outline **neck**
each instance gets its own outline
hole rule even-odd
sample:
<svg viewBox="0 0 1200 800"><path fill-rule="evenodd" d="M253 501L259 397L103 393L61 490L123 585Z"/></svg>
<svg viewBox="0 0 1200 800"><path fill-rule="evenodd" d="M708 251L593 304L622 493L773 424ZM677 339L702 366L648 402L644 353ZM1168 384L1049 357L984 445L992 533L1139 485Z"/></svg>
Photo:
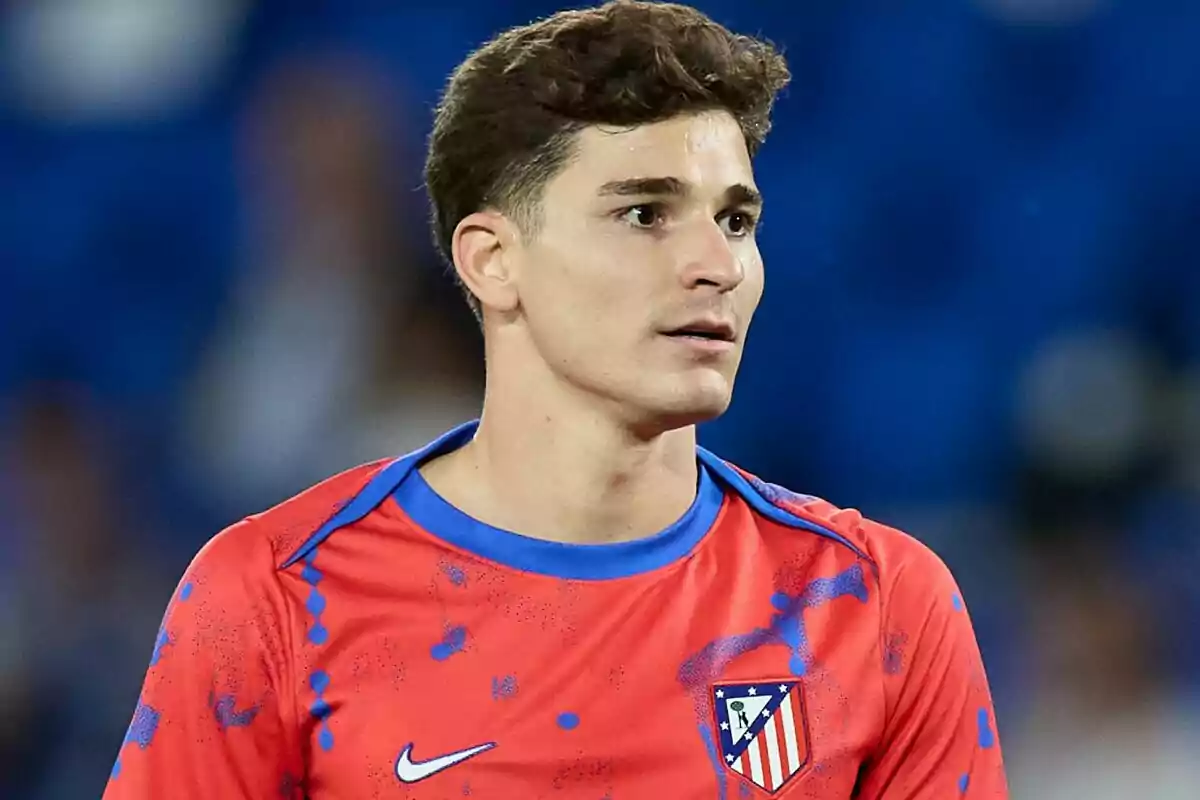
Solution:
<svg viewBox="0 0 1200 800"><path fill-rule="evenodd" d="M695 427L688 426L645 438L605 413L604 409L559 387L557 392L534 381L518 387L499 387L489 380L480 427L471 443L422 467L421 472L431 487L463 512L490 525L532 537L574 543L597 543L626 541L655 534L678 520L696 498L697 475Z"/></svg>

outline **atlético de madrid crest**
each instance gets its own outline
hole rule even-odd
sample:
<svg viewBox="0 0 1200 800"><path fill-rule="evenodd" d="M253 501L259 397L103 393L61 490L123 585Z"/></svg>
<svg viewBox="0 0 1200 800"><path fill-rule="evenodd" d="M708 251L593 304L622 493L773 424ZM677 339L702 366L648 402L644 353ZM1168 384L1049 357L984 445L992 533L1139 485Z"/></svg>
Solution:
<svg viewBox="0 0 1200 800"><path fill-rule="evenodd" d="M713 685L712 689L720 754L727 768L771 793L778 792L807 764L810 754L802 684L793 680L757 683L722 683Z"/></svg>

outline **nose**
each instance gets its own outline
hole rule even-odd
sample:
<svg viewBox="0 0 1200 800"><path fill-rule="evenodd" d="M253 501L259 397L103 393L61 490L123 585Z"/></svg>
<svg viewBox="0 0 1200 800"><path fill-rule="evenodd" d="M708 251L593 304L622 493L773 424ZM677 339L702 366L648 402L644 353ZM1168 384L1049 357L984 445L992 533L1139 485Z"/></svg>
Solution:
<svg viewBox="0 0 1200 800"><path fill-rule="evenodd" d="M720 293L725 293L737 287L745 278L744 266L733 246L716 221L710 220L703 224L695 226L685 234L682 263L681 278L686 288L691 289L707 286L713 287Z"/></svg>

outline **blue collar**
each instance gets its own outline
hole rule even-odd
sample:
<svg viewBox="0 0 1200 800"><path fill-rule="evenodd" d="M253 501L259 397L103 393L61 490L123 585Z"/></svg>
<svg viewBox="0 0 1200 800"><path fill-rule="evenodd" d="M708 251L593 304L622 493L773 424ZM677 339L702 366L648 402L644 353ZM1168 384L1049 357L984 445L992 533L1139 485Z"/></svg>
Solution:
<svg viewBox="0 0 1200 800"><path fill-rule="evenodd" d="M696 500L680 520L657 535L630 542L595 545L572 545L538 540L488 526L463 514L433 492L416 469L425 460L461 447L473 437L479 421L472 421L453 429L421 449L390 462L279 565L286 569L302 559L312 560L318 547L337 530L363 519L391 495L416 522L438 537L476 554L522 570L566 578L601 579L632 575L659 568L688 555L715 522L727 490L737 494L759 515L792 528L803 529L847 547L869 563L871 557L840 533L781 507L777 499L787 492L744 474L704 448L696 448L701 475Z"/></svg>
<svg viewBox="0 0 1200 800"><path fill-rule="evenodd" d="M700 464L698 492L690 508L674 524L654 535L630 541L601 544L571 544L533 538L491 526L467 515L435 492L416 468L421 462L461 447L475 434L475 423L454 430L431 445L395 489L392 496L410 518L429 533L457 547L481 557L518 570L566 579L595 580L625 577L658 569L684 557L693 550L715 523L724 498L724 492L704 465Z"/></svg>

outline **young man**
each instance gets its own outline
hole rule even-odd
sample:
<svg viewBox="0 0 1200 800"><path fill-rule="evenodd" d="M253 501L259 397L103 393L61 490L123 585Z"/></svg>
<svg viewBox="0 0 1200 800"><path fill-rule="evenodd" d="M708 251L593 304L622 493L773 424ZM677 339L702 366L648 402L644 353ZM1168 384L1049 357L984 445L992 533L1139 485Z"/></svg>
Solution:
<svg viewBox="0 0 1200 800"><path fill-rule="evenodd" d="M409 456L354 469L224 531L199 553L169 605L137 709L108 787L108 800L219 798L702 798L769 797L882 800L1007 796L985 672L956 586L940 560L912 538L825 503L764 483L697 448L694 424L724 412L764 277L754 232L761 205L750 158L767 133L771 104L789 77L783 58L765 43L733 34L685 6L627 1L562 14L500 35L469 58L454 74L437 114L426 167L436 233L483 324L488 383L482 417Z"/></svg>

